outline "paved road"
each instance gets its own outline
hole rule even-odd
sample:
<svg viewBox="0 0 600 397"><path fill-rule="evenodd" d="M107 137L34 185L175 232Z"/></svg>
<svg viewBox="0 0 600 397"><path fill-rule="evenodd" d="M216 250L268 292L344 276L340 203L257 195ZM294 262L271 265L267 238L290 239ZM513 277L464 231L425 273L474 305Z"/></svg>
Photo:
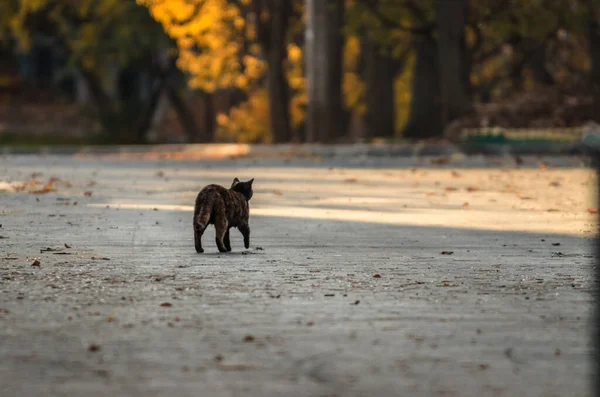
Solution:
<svg viewBox="0 0 600 397"><path fill-rule="evenodd" d="M574 158L547 159L544 166L532 157L518 170L510 160L480 158L454 159L449 164L433 165L427 160L398 159L298 160L231 160L218 162L10 156L0 159L0 382L4 396L164 396L170 393L189 396L588 396L591 373L588 322L591 311L591 236L597 225L588 208L594 206L590 192L595 177ZM255 179L256 194L251 202L251 249L243 250L241 234L232 233L233 253L217 254L212 228L204 235L205 254L194 253L190 209L197 191L206 183L228 184L235 177Z"/></svg>

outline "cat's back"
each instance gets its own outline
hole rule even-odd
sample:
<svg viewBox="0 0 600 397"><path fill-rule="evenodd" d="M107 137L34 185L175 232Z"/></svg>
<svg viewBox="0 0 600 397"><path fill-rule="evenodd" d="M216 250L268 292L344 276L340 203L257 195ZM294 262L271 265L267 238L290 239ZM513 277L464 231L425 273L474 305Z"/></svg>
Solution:
<svg viewBox="0 0 600 397"><path fill-rule="evenodd" d="M209 200L213 200L218 197L224 198L229 194L227 189L220 185L210 184L212 185L207 185L202 188L198 194L198 196L196 199L196 203Z"/></svg>

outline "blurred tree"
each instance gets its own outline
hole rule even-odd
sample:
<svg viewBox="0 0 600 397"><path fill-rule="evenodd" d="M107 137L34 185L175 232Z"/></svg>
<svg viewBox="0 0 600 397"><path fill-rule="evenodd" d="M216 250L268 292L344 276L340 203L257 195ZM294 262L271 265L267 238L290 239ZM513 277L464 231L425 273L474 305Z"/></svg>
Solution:
<svg viewBox="0 0 600 397"><path fill-rule="evenodd" d="M137 0L149 7L154 18L162 23L169 35L177 41L179 52L179 67L190 74L190 85L210 93L220 89L238 88L247 94L257 91L265 77L269 102L269 117L272 142L289 142L292 138L292 129L290 117L290 96L287 72L287 59L291 35L290 29L293 19L300 9L297 1L243 0L205 0L201 1L177 0Z"/></svg>
<svg viewBox="0 0 600 397"><path fill-rule="evenodd" d="M9 32L23 50L31 49L33 39L38 36L46 37L57 48L67 54L69 60L68 69L73 70L84 79L95 105L104 130L111 141L135 142L144 140L161 94L165 88L174 89L174 70L164 55L173 45L160 26L150 16L145 8L137 5L135 1L107 0L9 0L3 4L11 7L11 17L0 19L5 25L0 30ZM141 95L140 86L144 75L149 77L151 91L146 95Z"/></svg>
<svg viewBox="0 0 600 397"><path fill-rule="evenodd" d="M367 127L367 139L378 138L393 138L395 134L398 103L397 105L394 81L403 70L407 62L411 47L407 28L403 25L407 22L405 4L401 2L363 0L350 3L348 8L347 29L361 35L361 66L363 78L366 84L366 112L365 119Z"/></svg>
<svg viewBox="0 0 600 397"><path fill-rule="evenodd" d="M312 142L333 142L345 135L345 127L342 96L343 52L343 39L342 32L344 16L344 0L309 0L307 10L308 23L307 28L308 43L307 48L308 105L307 124L307 141Z"/></svg>
<svg viewBox="0 0 600 397"><path fill-rule="evenodd" d="M588 41L591 64L590 69L590 79L591 87L594 98L594 106L596 109L600 109L600 6L597 5L593 8L593 2L588 2L589 12L589 19L587 24L588 32ZM600 122L600 115L598 112L594 112L595 118L596 121Z"/></svg>
<svg viewBox="0 0 600 397"><path fill-rule="evenodd" d="M445 124L466 114L471 111L471 100L468 94L470 61L466 56L467 52L465 38L465 27L467 20L468 0L436 0L436 22L438 34L438 68L440 80L442 123Z"/></svg>
<svg viewBox="0 0 600 397"><path fill-rule="evenodd" d="M433 0L428 0L419 2L411 0L357 0L353 9L358 20L358 26L367 34L363 37L366 42L364 47L365 65L365 80L367 87L367 124L372 136L393 137L395 113L397 109L394 92L384 87L393 87L393 81L404 68L409 58L410 52L414 53L415 60L412 71L412 80L410 84L410 103L408 117L402 132L403 136L409 138L424 138L441 134L441 124L440 94L437 41L435 35L435 12Z"/></svg>

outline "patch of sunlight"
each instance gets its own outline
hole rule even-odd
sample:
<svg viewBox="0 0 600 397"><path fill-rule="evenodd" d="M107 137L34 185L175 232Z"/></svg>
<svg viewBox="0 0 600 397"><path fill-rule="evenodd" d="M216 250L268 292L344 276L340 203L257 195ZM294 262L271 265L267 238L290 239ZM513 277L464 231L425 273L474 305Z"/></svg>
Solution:
<svg viewBox="0 0 600 397"><path fill-rule="evenodd" d="M3 181L0 181L0 192L3 191L14 191L14 185L11 183Z"/></svg>
<svg viewBox="0 0 600 397"><path fill-rule="evenodd" d="M465 229L562 234L579 235L592 233L589 229L596 230L589 226L590 217L571 217L567 220L559 213L541 213L521 214L517 216L507 217L505 212L500 211L471 209L462 211L430 208L425 210L410 210L402 212L318 208L297 206L271 206L267 207L251 207L251 217L255 216L276 217L302 219L318 219L336 221L346 221L362 223L373 223L408 227L412 226L427 227L441 227ZM193 206L185 205L174 205L143 203L110 203L111 207L116 208L146 210L184 211L189 212L193 211ZM91 207L103 207L107 204L87 204Z"/></svg>

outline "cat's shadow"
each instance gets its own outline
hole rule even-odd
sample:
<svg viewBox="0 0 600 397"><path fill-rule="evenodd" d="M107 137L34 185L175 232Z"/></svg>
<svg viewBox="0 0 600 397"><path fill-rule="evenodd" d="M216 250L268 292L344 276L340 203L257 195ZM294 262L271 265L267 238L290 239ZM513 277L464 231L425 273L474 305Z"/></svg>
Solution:
<svg viewBox="0 0 600 397"><path fill-rule="evenodd" d="M253 250L248 250L244 251L240 251L220 252L212 252L196 253L196 255L201 256L208 256L212 257L219 256L237 256L258 255L264 255L264 253L255 251Z"/></svg>

